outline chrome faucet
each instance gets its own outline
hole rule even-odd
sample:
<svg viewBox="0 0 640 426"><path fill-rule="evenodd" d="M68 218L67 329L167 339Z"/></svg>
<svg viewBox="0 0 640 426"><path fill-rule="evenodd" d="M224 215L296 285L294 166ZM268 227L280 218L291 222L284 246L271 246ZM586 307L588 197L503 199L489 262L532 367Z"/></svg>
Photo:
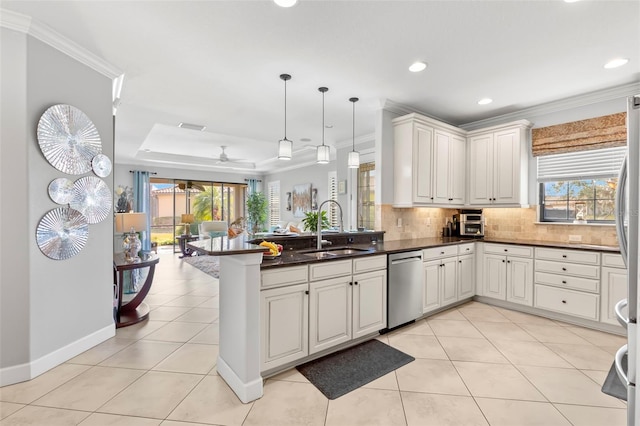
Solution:
<svg viewBox="0 0 640 426"><path fill-rule="evenodd" d="M322 239L321 235L322 219L322 207L326 204L330 202L334 203L338 206L340 215L340 223L339 232L342 233L343 231L343 214L341 206L337 201L332 199L328 199L320 204L318 208L317 232L317 249L322 249Z"/></svg>

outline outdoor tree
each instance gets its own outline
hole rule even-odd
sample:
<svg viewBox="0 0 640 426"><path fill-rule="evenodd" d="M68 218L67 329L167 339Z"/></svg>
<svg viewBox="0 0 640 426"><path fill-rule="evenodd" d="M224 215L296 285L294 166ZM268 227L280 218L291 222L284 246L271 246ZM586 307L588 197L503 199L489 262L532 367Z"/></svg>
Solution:
<svg viewBox="0 0 640 426"><path fill-rule="evenodd" d="M219 187L209 185L205 187L203 191L197 194L192 207L192 211L197 221L220 220L219 208L221 204L221 195Z"/></svg>

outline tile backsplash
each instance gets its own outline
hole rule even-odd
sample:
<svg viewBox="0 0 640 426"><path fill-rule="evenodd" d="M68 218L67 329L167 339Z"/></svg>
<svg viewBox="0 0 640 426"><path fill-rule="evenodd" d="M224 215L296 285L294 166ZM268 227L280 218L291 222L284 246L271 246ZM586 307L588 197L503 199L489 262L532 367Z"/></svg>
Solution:
<svg viewBox="0 0 640 426"><path fill-rule="evenodd" d="M537 212L536 205L528 208L485 208L483 211L486 219L485 236L498 239L523 240L559 242L570 242L570 238L575 239L580 239L580 243L587 244L618 246L615 227L611 225L544 224L537 223ZM451 220L453 214L457 213L457 209L427 208L394 208L390 205L377 205L376 210L376 223L381 224L380 229L385 231L384 239L389 241L393 240L427 238L440 236L447 220Z"/></svg>

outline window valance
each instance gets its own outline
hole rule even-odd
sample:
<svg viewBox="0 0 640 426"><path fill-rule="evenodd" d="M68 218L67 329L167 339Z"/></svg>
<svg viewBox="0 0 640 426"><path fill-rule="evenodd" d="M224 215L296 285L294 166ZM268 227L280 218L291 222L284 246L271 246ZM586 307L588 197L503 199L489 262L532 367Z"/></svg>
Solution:
<svg viewBox="0 0 640 426"><path fill-rule="evenodd" d="M532 130L532 156L540 156L615 147L626 145L626 112L545 127Z"/></svg>

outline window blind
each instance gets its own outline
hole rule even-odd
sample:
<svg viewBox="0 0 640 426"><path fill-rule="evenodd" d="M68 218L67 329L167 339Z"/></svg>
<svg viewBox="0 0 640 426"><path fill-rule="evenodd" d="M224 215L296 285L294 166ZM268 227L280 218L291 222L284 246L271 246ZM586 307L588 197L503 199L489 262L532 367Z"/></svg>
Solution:
<svg viewBox="0 0 640 426"><path fill-rule="evenodd" d="M338 201L337 182L337 171L333 171L328 173L328 199ZM333 203L329 203L328 206L329 213L328 214L328 218L332 227L339 227L339 222L337 206Z"/></svg>
<svg viewBox="0 0 640 426"><path fill-rule="evenodd" d="M269 226L277 226L280 221L280 181L273 181L268 183L267 188L267 192L269 208Z"/></svg>
<svg viewBox="0 0 640 426"><path fill-rule="evenodd" d="M604 178L618 175L623 160L626 153L626 146L621 147L610 148L544 156L538 157L538 182L576 180L595 178Z"/></svg>

